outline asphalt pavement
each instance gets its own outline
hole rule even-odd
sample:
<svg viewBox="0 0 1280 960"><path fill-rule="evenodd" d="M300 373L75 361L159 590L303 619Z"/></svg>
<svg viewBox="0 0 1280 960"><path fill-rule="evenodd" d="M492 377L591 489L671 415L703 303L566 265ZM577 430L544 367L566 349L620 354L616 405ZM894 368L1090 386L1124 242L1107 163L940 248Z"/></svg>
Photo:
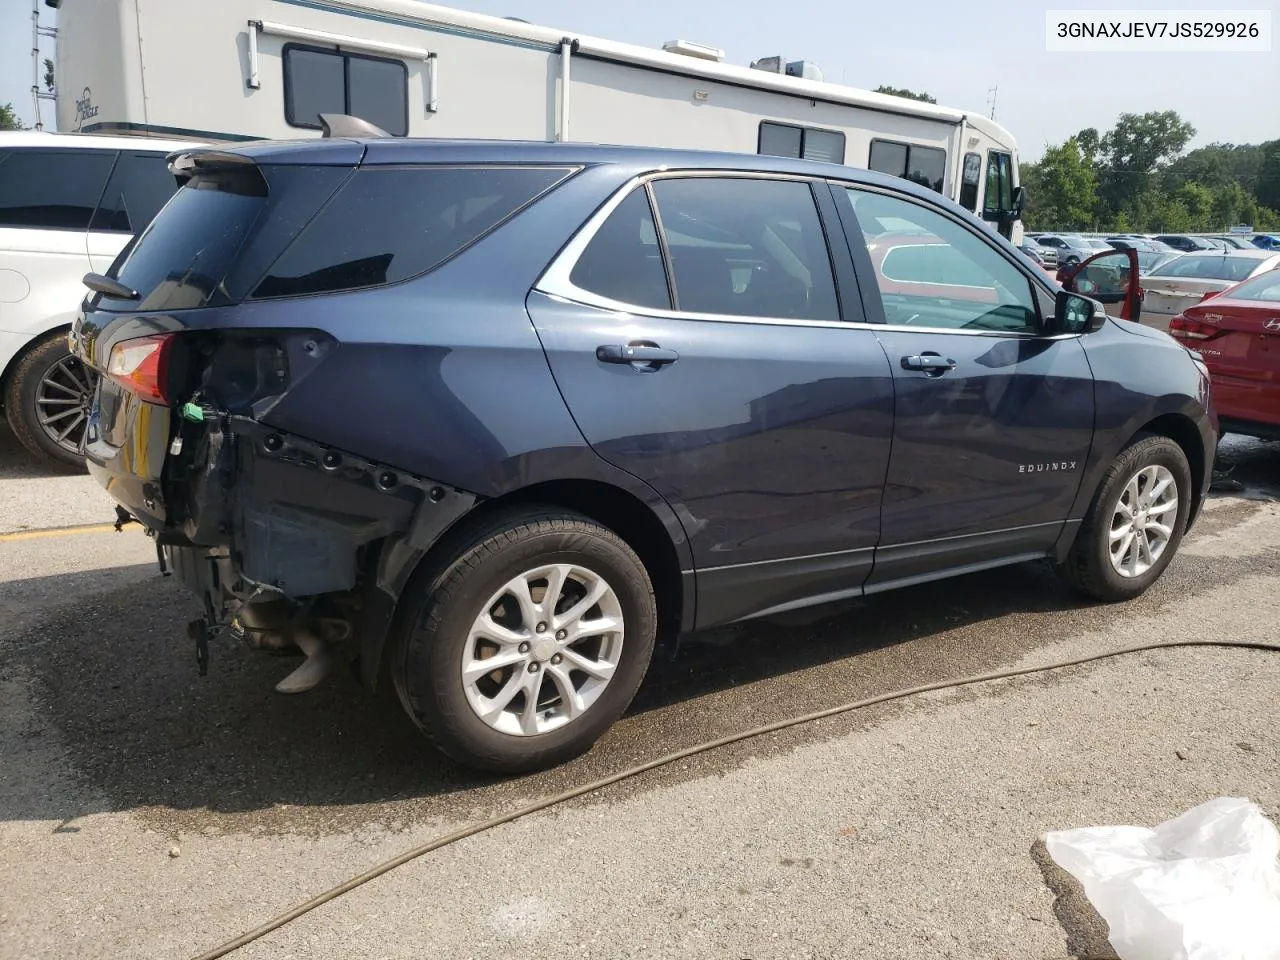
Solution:
<svg viewBox="0 0 1280 960"><path fill-rule="evenodd" d="M183 628L197 608L175 583L157 576L152 541L134 530L110 533L111 501L90 479L34 468L0 432L0 950L0 958L187 958L342 880L431 837L682 747L788 716L920 683L1048 661L1150 639L1221 637L1274 640L1280 609L1280 445L1228 438L1221 464L1240 488L1218 493L1167 574L1145 597L1120 607L1082 604L1040 564L1012 567L780 619L692 636L654 666L632 710L587 757L548 773L508 780L475 775L426 747L389 699L368 696L343 672L298 698L271 691L296 662L220 642L202 679ZM1038 843L1047 830L1116 823L1153 825L1217 795L1248 796L1274 816L1280 809L1280 657L1265 652L1165 650L872 708L702 755L427 855L233 954L233 958L786 958L867 957L1044 958L1107 954L1105 926Z"/></svg>

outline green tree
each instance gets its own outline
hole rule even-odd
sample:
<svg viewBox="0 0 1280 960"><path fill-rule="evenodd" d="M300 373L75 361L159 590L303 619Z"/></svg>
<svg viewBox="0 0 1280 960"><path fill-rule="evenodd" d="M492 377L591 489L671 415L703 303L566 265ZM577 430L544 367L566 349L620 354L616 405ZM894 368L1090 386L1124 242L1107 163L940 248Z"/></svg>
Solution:
<svg viewBox="0 0 1280 960"><path fill-rule="evenodd" d="M1215 191L1200 183L1187 182L1180 187L1172 194L1173 199L1181 203L1187 210L1191 220L1190 229L1198 231L1209 231L1217 228L1213 225L1215 219L1215 204L1217 197Z"/></svg>
<svg viewBox="0 0 1280 960"><path fill-rule="evenodd" d="M1256 201L1260 206L1274 210L1280 210L1280 141L1274 141L1266 145L1268 148L1259 170L1255 192Z"/></svg>
<svg viewBox="0 0 1280 960"><path fill-rule="evenodd" d="M1251 198L1237 182L1231 182L1214 191L1214 200L1212 210L1212 224L1208 229L1216 230L1228 228L1232 225L1242 221L1246 202Z"/></svg>
<svg viewBox="0 0 1280 960"><path fill-rule="evenodd" d="M1084 128L1074 138L1090 163L1096 162L1101 146L1101 139L1097 128Z"/></svg>
<svg viewBox="0 0 1280 960"><path fill-rule="evenodd" d="M45 58L43 62L45 72L44 73L43 81L48 92L54 92L55 86L55 75L54 60Z"/></svg>
<svg viewBox="0 0 1280 960"><path fill-rule="evenodd" d="M1101 140L1102 171L1100 177L1100 193L1113 214L1131 207L1143 193L1151 189L1154 174L1179 155L1195 132L1195 128L1181 119L1174 110L1141 114L1122 113L1114 126Z"/></svg>
<svg viewBox="0 0 1280 960"><path fill-rule="evenodd" d="M1024 169L1023 181L1034 210L1035 222L1044 224L1053 229L1074 231L1088 228L1093 224L1097 182L1093 167L1087 160L1076 137L1072 137L1060 146L1048 147L1039 163L1034 166L1029 180Z"/></svg>
<svg viewBox="0 0 1280 960"><path fill-rule="evenodd" d="M875 92L888 95L902 97L933 104L937 103L936 99L927 93L923 92L915 92L905 88L899 88L883 85L876 88Z"/></svg>
<svg viewBox="0 0 1280 960"><path fill-rule="evenodd" d="M11 103L0 105L0 130L19 130L26 129L18 117Z"/></svg>

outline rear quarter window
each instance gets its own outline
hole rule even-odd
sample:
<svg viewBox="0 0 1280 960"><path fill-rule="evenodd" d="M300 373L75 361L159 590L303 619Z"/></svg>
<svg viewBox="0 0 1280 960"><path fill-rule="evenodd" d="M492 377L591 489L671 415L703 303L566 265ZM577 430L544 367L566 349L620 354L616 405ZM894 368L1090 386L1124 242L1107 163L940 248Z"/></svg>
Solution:
<svg viewBox="0 0 1280 960"><path fill-rule="evenodd" d="M251 295L256 299L296 296L365 288L398 282L423 274L450 259L569 176L573 170L562 167L423 167L359 170L272 265Z"/></svg>

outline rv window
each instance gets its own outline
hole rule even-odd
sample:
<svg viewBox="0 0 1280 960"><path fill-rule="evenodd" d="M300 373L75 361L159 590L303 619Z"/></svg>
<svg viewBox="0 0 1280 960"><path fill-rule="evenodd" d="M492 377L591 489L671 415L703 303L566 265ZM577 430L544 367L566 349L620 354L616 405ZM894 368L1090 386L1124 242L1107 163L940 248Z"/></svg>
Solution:
<svg viewBox="0 0 1280 960"><path fill-rule="evenodd" d="M1012 208L1012 194L1013 186L1010 154L991 150L988 155L988 164L984 202L984 213L995 215Z"/></svg>
<svg viewBox="0 0 1280 960"><path fill-rule="evenodd" d="M286 121L293 127L320 129L319 115L323 113L347 114L365 119L395 136L404 136L408 134L407 69L402 61L288 44L284 47L284 84Z"/></svg>
<svg viewBox="0 0 1280 960"><path fill-rule="evenodd" d="M629 195L608 218L587 246L570 275L571 282L582 289L613 300L642 307L671 309L671 300L647 191L638 188Z"/></svg>
<svg viewBox="0 0 1280 960"><path fill-rule="evenodd" d="M977 212L978 196L978 190L981 180L981 156L977 153L966 153L964 160L960 197L959 201L962 206L973 212Z"/></svg>
<svg viewBox="0 0 1280 960"><path fill-rule="evenodd" d="M845 136L844 132L805 127L766 121L762 121L759 128L758 154L763 155L805 159L837 163L843 163L845 154Z"/></svg>
<svg viewBox="0 0 1280 960"><path fill-rule="evenodd" d="M840 320L831 265L824 233L808 183L757 179L715 179L694 178L658 180L652 188L670 255L677 310L694 313L828 321Z"/></svg>
<svg viewBox="0 0 1280 960"><path fill-rule="evenodd" d="M943 191L946 166L946 151L939 148L876 139L871 142L868 167L872 170L903 178L939 192Z"/></svg>
<svg viewBox="0 0 1280 960"><path fill-rule="evenodd" d="M174 175L169 171L166 156L162 154L121 153L91 222L90 230L101 231L138 233L144 228L175 192L177 185Z"/></svg>
<svg viewBox="0 0 1280 960"><path fill-rule="evenodd" d="M45 229L86 230L98 199L116 156L114 151L84 150L12 149L0 151L0 226Z"/></svg>
<svg viewBox="0 0 1280 960"><path fill-rule="evenodd" d="M357 172L283 253L254 291L253 298L293 296L362 288L398 282L427 272L455 255L570 175L569 169L542 167L502 167L480 168L440 167L409 169L363 169Z"/></svg>

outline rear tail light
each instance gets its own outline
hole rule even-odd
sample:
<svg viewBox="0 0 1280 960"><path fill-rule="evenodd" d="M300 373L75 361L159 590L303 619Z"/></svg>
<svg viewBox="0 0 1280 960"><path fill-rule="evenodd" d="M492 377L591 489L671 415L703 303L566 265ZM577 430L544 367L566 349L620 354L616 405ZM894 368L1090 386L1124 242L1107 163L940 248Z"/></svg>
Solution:
<svg viewBox="0 0 1280 960"><path fill-rule="evenodd" d="M1184 315L1178 315L1171 319L1169 331L1171 335L1177 338L1200 341L1215 338L1223 332L1218 326L1201 321L1189 318Z"/></svg>
<svg viewBox="0 0 1280 960"><path fill-rule="evenodd" d="M175 334L162 334L123 341L113 346L106 369L107 376L144 400L168 405L167 381L169 353Z"/></svg>

